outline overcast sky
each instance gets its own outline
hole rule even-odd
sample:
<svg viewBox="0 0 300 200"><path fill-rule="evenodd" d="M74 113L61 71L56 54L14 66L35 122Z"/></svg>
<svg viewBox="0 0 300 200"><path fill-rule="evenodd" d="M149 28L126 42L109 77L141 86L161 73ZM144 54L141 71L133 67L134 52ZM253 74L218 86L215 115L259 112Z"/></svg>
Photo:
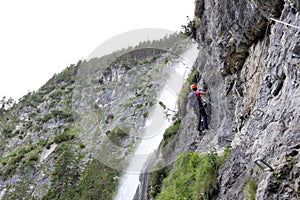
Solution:
<svg viewBox="0 0 300 200"><path fill-rule="evenodd" d="M180 31L182 24L186 24L187 20L186 15L193 19L194 0L84 0L25 0L14 0L8 1L0 0L0 52L1 58L0 65L1 69L0 78L0 97L5 95L15 99L19 99L29 91L35 91L45 83L54 73L58 73L71 64L76 63L78 60L87 58L97 47L113 37L119 34L137 29L148 28L159 28L174 31Z"/></svg>

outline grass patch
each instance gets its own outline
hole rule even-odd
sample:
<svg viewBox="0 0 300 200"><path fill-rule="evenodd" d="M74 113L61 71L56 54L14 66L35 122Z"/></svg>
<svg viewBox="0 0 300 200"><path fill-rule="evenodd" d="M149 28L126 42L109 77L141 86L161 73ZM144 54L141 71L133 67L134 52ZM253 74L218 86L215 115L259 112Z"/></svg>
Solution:
<svg viewBox="0 0 300 200"><path fill-rule="evenodd" d="M172 140L177 133L180 127L181 122L182 121L178 120L174 122L174 124L167 129L166 130L164 133L162 142L162 146L166 146L171 140L172 142Z"/></svg>
<svg viewBox="0 0 300 200"><path fill-rule="evenodd" d="M255 197L257 189L257 181L251 178L249 179L248 179L243 187L243 190L245 194L246 198L246 200L255 200Z"/></svg>
<svg viewBox="0 0 300 200"><path fill-rule="evenodd" d="M228 148L224 152L224 154L219 156L213 148L210 153L201 155L195 152L188 152L179 154L174 164L173 168L170 172L168 176L163 181L161 193L157 195L156 200L174 199L208 199L213 197L216 193L218 186L217 178L218 174L218 170L225 160L229 152Z"/></svg>

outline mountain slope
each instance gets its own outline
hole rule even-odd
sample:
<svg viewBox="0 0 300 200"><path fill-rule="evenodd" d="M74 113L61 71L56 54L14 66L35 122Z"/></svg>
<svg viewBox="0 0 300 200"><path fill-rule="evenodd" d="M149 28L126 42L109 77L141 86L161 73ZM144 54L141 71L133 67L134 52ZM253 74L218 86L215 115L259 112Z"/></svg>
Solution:
<svg viewBox="0 0 300 200"><path fill-rule="evenodd" d="M88 61L84 60L68 67L62 72L53 76L50 80L37 91L28 93L8 109L7 105L11 102L2 102L0 113L1 132L0 185L0 197L6 199L90 199L96 198L111 199L118 184L118 178L121 174L121 167L113 166L101 159L101 153L105 145L119 146L123 150L119 155L119 151L113 152L119 165L124 166L125 156L135 148L136 140L133 133L139 131L144 125L148 113L157 100L157 92L164 82L173 63L187 47L189 42L175 33L159 41L148 42L142 42L136 47L121 50L100 58L94 58Z"/></svg>

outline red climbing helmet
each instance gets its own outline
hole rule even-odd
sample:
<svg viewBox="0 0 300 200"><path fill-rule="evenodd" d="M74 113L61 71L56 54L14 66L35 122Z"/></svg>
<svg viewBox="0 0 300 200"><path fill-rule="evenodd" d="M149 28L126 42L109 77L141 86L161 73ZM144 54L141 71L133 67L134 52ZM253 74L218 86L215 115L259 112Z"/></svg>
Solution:
<svg viewBox="0 0 300 200"><path fill-rule="evenodd" d="M196 84L193 84L189 87L192 89L197 89L197 88Z"/></svg>

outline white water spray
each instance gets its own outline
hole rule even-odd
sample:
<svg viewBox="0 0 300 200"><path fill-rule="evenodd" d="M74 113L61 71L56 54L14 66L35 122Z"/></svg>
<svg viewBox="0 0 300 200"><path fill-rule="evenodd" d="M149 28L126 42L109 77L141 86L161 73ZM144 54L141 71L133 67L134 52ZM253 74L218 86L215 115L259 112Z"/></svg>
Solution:
<svg viewBox="0 0 300 200"><path fill-rule="evenodd" d="M119 188L116 195L115 200L131 200L133 199L139 184L139 177L142 170L150 154L154 152L158 147L163 138L164 131L171 125L171 121L167 120L164 115L164 110L157 104L154 109L146 123L145 132L139 144L136 149L128 167L127 166L126 173L120 178ZM176 63L165 86L162 91L159 100L165 105L172 110L176 110L177 100L178 95L187 76L191 68L191 65L195 60L198 54L197 48L195 44L191 49L186 52L183 57L186 61L181 61ZM189 63L185 62L189 61Z"/></svg>

